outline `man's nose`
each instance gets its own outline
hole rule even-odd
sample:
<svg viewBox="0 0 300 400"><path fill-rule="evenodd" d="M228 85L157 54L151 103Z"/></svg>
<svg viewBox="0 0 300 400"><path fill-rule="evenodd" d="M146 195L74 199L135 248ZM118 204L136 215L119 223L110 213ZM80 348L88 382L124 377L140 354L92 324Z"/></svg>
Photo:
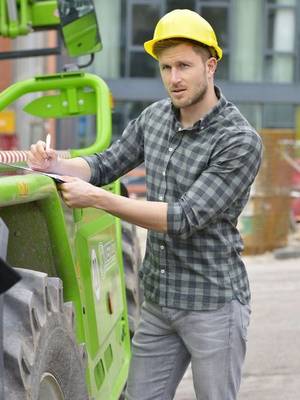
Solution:
<svg viewBox="0 0 300 400"><path fill-rule="evenodd" d="M181 79L180 74L177 68L172 68L171 70L171 74L170 79L171 77L171 83L175 84L176 83L180 82Z"/></svg>

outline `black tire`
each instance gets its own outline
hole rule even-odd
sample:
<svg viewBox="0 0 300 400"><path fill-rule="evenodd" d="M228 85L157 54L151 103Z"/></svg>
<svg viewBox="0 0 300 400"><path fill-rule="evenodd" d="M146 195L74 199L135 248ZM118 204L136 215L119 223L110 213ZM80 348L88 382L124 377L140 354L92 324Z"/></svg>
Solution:
<svg viewBox="0 0 300 400"><path fill-rule="evenodd" d="M143 294L141 286L140 287L139 271L141 264L141 253L136 226L122 220L122 238L123 260L126 284L126 292L128 313L129 327L131 335L135 332L140 316L140 310L143 299Z"/></svg>
<svg viewBox="0 0 300 400"><path fill-rule="evenodd" d="M50 278L44 273L28 270L18 269L23 279L4 295L4 356L5 376L4 380L5 394L5 400L44 400L48 399L67 400L88 400L85 378L85 354L83 346L78 346L75 339L74 330L74 313L72 303L63 303L62 286L61 280L57 278Z"/></svg>

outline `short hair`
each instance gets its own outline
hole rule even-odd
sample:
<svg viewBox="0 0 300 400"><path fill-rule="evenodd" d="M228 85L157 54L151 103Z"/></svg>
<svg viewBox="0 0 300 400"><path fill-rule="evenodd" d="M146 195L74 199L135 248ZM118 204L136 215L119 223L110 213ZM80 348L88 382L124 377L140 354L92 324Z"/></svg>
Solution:
<svg viewBox="0 0 300 400"><path fill-rule="evenodd" d="M208 58L212 57L217 58L216 52L214 48L200 42L191 39L183 38L179 38L181 37L177 38L174 38L166 39L156 42L153 47L153 53L158 57L164 50L184 43L188 43L191 44L195 52L201 55L203 55L203 48Z"/></svg>

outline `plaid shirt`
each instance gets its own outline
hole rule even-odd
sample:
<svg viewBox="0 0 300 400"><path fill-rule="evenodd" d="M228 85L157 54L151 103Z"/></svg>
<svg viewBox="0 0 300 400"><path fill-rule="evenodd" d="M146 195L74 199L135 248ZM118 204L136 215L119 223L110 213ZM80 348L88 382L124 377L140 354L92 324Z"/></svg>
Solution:
<svg viewBox="0 0 300 400"><path fill-rule="evenodd" d="M257 173L260 164L262 147L260 138L234 105L226 100L216 87L216 94L220 100L214 108L191 128L185 129L180 124L176 110L169 99L160 100L146 108L138 118L129 123L120 140L116 141L109 149L102 153L85 158L92 170L91 183L103 186L144 162L146 171L147 200L168 202L167 220L168 230L166 234L148 230L146 252L140 275L142 279L146 299L162 306L188 310L215 310L234 297L245 303L249 302L250 292L246 270L240 255L243 245L236 226L237 220L249 197L250 187Z"/></svg>

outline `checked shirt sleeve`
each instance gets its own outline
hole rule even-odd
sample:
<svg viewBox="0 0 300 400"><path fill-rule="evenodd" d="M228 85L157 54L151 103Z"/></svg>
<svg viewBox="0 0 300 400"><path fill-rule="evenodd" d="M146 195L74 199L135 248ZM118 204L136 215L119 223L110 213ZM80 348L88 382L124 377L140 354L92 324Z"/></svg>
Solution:
<svg viewBox="0 0 300 400"><path fill-rule="evenodd" d="M249 190L250 186L254 180L260 166L262 149L261 138L254 132L249 131L245 132L238 132L223 136L213 151L209 164L190 188L178 201L168 206L168 233L172 236L179 236L185 239L192 235L195 231L203 229L211 223L221 218L227 218L230 214L230 210L237 206L240 200L246 197Z"/></svg>
<svg viewBox="0 0 300 400"><path fill-rule="evenodd" d="M143 120L143 113L139 118L130 122L120 139L113 143L106 151L89 156L83 157L87 162L91 169L91 176L90 183L100 186L111 182L123 175L143 162L144 158L144 146L142 122Z"/></svg>

